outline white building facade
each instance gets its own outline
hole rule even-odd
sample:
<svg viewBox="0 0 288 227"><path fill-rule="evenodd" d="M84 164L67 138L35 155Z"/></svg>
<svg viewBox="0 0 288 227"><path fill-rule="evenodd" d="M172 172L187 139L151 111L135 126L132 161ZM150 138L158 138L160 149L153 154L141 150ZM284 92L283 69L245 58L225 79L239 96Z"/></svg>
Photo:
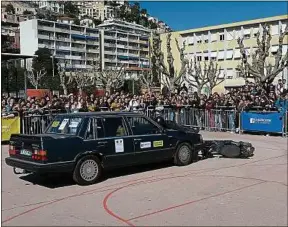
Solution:
<svg viewBox="0 0 288 227"><path fill-rule="evenodd" d="M149 53L150 51L149 40L151 36L151 31L143 26L122 21L113 19L115 20L107 20L102 24L97 27L101 30L101 43L104 43L101 46L101 54L102 64L101 68L118 68L123 65L130 74L135 74L142 70L148 70L150 67L150 60Z"/></svg>
<svg viewBox="0 0 288 227"><path fill-rule="evenodd" d="M68 69L81 69L95 67L103 69L108 69L119 68L123 65L131 74L143 70L149 70L150 66L149 44L150 34L150 30L142 26L121 21L113 20L109 20L102 24L96 28L92 28L70 24L36 19L32 19L20 23L20 50L21 54L33 55L40 48L49 48L52 54L62 66Z"/></svg>
<svg viewBox="0 0 288 227"><path fill-rule="evenodd" d="M78 69L91 68L91 66L99 63L100 55L99 30L94 28L89 28L82 26L42 20L36 19L28 20L20 23L20 50L21 54L27 54L32 55L40 48L49 48L53 56L57 58L62 67L66 67L68 69Z"/></svg>

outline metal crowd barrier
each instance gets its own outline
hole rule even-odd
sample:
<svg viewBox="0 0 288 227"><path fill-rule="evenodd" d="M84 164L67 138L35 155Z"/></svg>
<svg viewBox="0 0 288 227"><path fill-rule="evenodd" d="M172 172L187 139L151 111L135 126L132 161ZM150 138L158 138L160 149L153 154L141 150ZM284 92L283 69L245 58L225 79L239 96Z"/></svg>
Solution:
<svg viewBox="0 0 288 227"><path fill-rule="evenodd" d="M205 130L214 131L236 131L236 109L227 110L215 109L207 110L195 108L191 108L190 106L185 106L181 108L164 108L146 109L146 115L150 117L154 117L158 115L162 116L165 120L169 120L174 121L179 124L186 125L184 126L198 127Z"/></svg>
<svg viewBox="0 0 288 227"><path fill-rule="evenodd" d="M225 108L207 110L203 109L193 108L190 106L176 107L160 106L155 108L151 106L144 109L139 108L132 111L142 113L149 117L154 118L157 116L162 116L166 120L170 120L183 125L194 127L198 127L202 130L213 131L226 131L235 132L239 126L240 119L238 119L241 114L233 108L229 109L223 109ZM24 112L21 117L21 133L26 134L38 134L43 132L53 119L60 111L51 111L42 113L34 112ZM283 120L283 136L287 137L288 119L287 111ZM108 109L102 110L103 111L109 111Z"/></svg>
<svg viewBox="0 0 288 227"><path fill-rule="evenodd" d="M43 133L46 128L51 122L56 115L62 112L63 111L57 110L50 110L48 111L35 111L31 112L29 111L23 112L21 122L21 133L30 135Z"/></svg>

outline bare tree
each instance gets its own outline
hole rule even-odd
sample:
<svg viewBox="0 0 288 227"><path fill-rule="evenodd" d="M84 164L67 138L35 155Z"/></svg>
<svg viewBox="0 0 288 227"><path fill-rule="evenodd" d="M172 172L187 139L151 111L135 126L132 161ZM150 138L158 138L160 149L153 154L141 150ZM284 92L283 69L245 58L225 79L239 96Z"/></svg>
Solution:
<svg viewBox="0 0 288 227"><path fill-rule="evenodd" d="M209 94L211 94L213 89L220 84L225 81L225 76L222 78L220 78L221 70L217 63L211 60L210 61L210 62L206 72L207 74L207 79L208 81L207 86L209 90ZM206 65L205 63L204 71L205 71Z"/></svg>
<svg viewBox="0 0 288 227"><path fill-rule="evenodd" d="M157 37L155 39L158 46L153 48L153 54L156 58L156 62L155 63L157 67L159 67L161 74L162 74L160 80L162 85L166 86L170 91L170 92L174 90L175 86L179 86L182 78L186 73L186 67L189 62L186 58L185 60L184 51L186 46L184 41L181 49L177 39L175 39L176 45L180 55L181 67L179 72L175 69L174 64L174 59L172 54L171 41L171 33L167 33L167 58L168 68L166 65L164 59L164 55L162 51L161 50L161 42L160 37L155 36Z"/></svg>
<svg viewBox="0 0 288 227"><path fill-rule="evenodd" d="M29 81L32 85L34 87L37 89L40 84L41 79L46 75L46 71L42 69L38 71L33 70L25 71L27 77Z"/></svg>
<svg viewBox="0 0 288 227"><path fill-rule="evenodd" d="M208 82L207 69L207 65L205 61L204 70L202 70L201 63L196 60L196 56L194 56L194 62L193 59L191 59L187 66L187 75L186 75L183 77L186 82L193 87L197 89L197 93L200 94L203 88Z"/></svg>
<svg viewBox="0 0 288 227"><path fill-rule="evenodd" d="M69 79L67 75L66 74L66 70L67 62L65 62L65 66L63 68L59 62L58 65L58 73L60 80L60 86L62 87L64 95L66 96L68 95L68 91L67 86L69 83Z"/></svg>
<svg viewBox="0 0 288 227"><path fill-rule="evenodd" d="M243 42L243 38L238 38L238 44L240 48L240 51L242 55L242 59L241 63L238 68L242 77L252 76L254 78L255 82L261 84L264 88L266 83L272 83L277 75L284 70L284 68L288 66L288 53L283 57L283 41L284 37L288 34L288 25L284 32L280 29L279 41L277 53L274 57L275 62L273 67L270 62L265 61L269 55L270 51L270 43L272 38L270 32L270 27L264 24L261 38L260 35L260 31L258 32L256 37L257 41L257 47L254 53L252 53L252 57L251 62L248 61L248 57Z"/></svg>
<svg viewBox="0 0 288 227"><path fill-rule="evenodd" d="M107 69L100 71L102 72L97 73L98 79L98 80L109 93L113 90L116 90L124 86L125 76L124 66L121 66L120 69L114 68L116 69Z"/></svg>
<svg viewBox="0 0 288 227"><path fill-rule="evenodd" d="M80 69L78 70L73 71L75 72L70 72L69 80L68 83L72 83L73 79L76 82L78 90L80 95L84 94L83 93L84 88L87 87L94 85L95 81L93 76L88 72L90 71Z"/></svg>
<svg viewBox="0 0 288 227"><path fill-rule="evenodd" d="M142 87L148 90L149 94L151 91L151 87L155 86L154 85L154 77L151 71L141 71L139 78L139 81Z"/></svg>
<svg viewBox="0 0 288 227"><path fill-rule="evenodd" d="M210 60L208 64L204 61L204 68L202 67L200 62L196 60L196 56L194 56L194 62L192 58L187 66L187 75L184 76L184 80L189 83L188 84L197 89L197 92L199 95L206 84L209 90L209 93L212 93L213 88L215 87L224 81L224 78L219 78L221 70L221 68L218 68L218 64L212 60Z"/></svg>

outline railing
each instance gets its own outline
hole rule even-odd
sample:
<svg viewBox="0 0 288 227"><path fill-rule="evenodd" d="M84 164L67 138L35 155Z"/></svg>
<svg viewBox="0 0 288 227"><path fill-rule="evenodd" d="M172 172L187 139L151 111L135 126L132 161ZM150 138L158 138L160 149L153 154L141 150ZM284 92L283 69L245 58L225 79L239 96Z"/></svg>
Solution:
<svg viewBox="0 0 288 227"><path fill-rule="evenodd" d="M265 121L261 118L247 122L253 125L251 129L243 130L243 119L241 119L241 115L248 112L237 112L236 109L210 109L212 110L193 108L190 106L175 107L167 106L161 106L157 107L149 106L145 109L137 108L132 108L126 111L140 112L149 117L154 118L161 115L166 120L170 120L183 125L200 128L200 130L226 132L237 132L237 128L241 132L250 132L254 131L255 122L260 122L259 124L260 130L255 130L259 132L270 133L276 132L280 134L284 137L287 137L288 119L288 115L287 111L282 113L277 112L284 117L280 119L271 117L271 121ZM64 110L56 110L42 111L29 112L24 112L21 116L21 133L26 134L38 134L43 133L46 128L57 114L61 112L67 112ZM267 128L267 122L270 122L270 126L272 127L272 131L266 132L260 129L263 125ZM265 115L265 119L269 119L269 113L273 114L274 112L265 111L260 113ZM277 122L275 123L275 119L277 120L280 128L278 131L273 128ZM101 111L113 111L106 108L101 108ZM12 117L17 115L11 113L6 115ZM3 114L1 118L5 117Z"/></svg>
<svg viewBox="0 0 288 227"><path fill-rule="evenodd" d="M37 110L32 112L31 111L23 112L22 116L21 117L21 133L30 135L31 134L40 134L44 132L46 128L51 122L56 115L64 111L55 109L54 111L53 109L48 111Z"/></svg>

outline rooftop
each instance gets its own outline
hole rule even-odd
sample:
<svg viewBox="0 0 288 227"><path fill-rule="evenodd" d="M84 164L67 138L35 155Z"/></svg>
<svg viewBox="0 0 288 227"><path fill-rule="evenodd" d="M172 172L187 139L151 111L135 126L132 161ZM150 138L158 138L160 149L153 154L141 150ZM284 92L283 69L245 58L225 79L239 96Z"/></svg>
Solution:
<svg viewBox="0 0 288 227"><path fill-rule="evenodd" d="M202 32L211 30L215 30L227 28L243 26L247 25L258 24L263 24L266 22L270 22L282 20L288 20L288 14L286 15L281 15L272 17L262 18L251 20L235 22L227 24L223 24L214 26L209 26L198 28L191 29L187 30L177 31L174 33L179 33L179 34L183 35L196 32Z"/></svg>

